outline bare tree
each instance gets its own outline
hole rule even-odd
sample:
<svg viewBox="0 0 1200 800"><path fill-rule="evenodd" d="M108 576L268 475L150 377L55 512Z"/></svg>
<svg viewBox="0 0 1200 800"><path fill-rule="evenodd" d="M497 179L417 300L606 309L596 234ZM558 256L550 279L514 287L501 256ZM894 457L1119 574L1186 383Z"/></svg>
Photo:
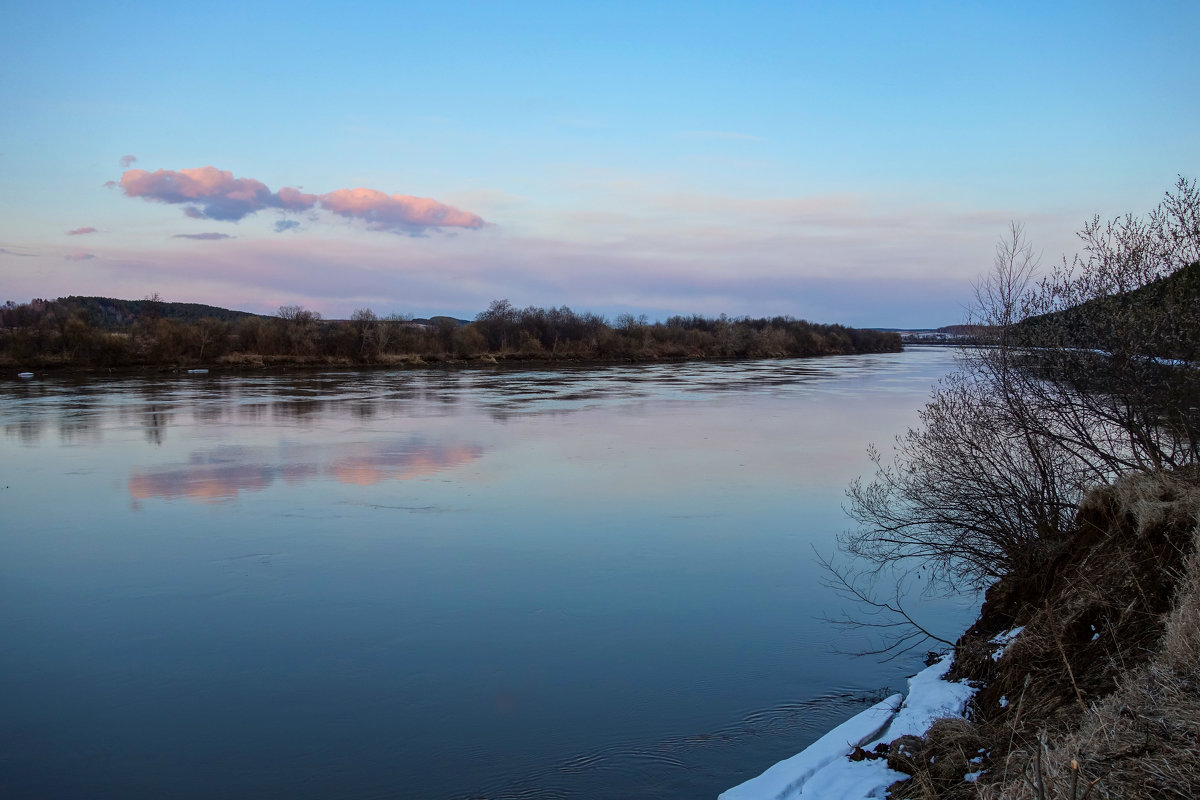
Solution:
<svg viewBox="0 0 1200 800"><path fill-rule="evenodd" d="M1079 478L1068 454L1036 433L1023 429L986 376L968 368L946 377L919 416L919 425L896 439L889 462L877 448L869 452L877 470L870 481L856 480L848 490L850 515L859 527L841 536L841 548L874 568L916 566L930 570L936 579L955 587L980 588L1029 561L1038 543L1063 529L1078 497Z"/></svg>
<svg viewBox="0 0 1200 800"><path fill-rule="evenodd" d="M205 317L198 320L190 326L190 334L198 351L197 358L203 361L206 351L213 345L222 345L229 335L229 325L221 320L210 317Z"/></svg>
<svg viewBox="0 0 1200 800"><path fill-rule="evenodd" d="M1103 225L1094 219L1082 230L1083 252L1035 283L1038 261L1018 224L997 247L992 270L976 285L973 320L985 330L987 346L962 350L958 371L943 380L920 415L919 425L897 438L889 458L873 448L874 476L851 484L849 513L859 526L842 537L841 546L872 570L918 564L952 586L979 588L1012 571L1028 569L1064 537L1084 490L1128 472L1178 468L1200 463L1200 301L1200 195L1194 182L1182 180L1145 219L1128 216Z"/></svg>
<svg viewBox="0 0 1200 800"><path fill-rule="evenodd" d="M307 309L299 305L285 305L278 308L278 316L284 324L284 338L291 352L297 355L312 351L315 346L315 341L321 316L319 312Z"/></svg>
<svg viewBox="0 0 1200 800"><path fill-rule="evenodd" d="M474 324L486 341L488 347L494 350L506 350L516 341L518 333L519 313L515 307L506 299L492 301L487 310L478 314L475 319Z"/></svg>
<svg viewBox="0 0 1200 800"><path fill-rule="evenodd" d="M370 308L360 308L351 313L351 319L355 332L358 353L359 357L369 357L377 354L382 350L379 333L383 331L386 340L386 328L380 326L378 316Z"/></svg>
<svg viewBox="0 0 1200 800"><path fill-rule="evenodd" d="M1097 466L1097 478L1109 478L1120 471L1180 468L1200 461L1200 426L1197 413L1197 367L1200 362L1200 194L1194 181L1181 180L1144 220L1129 215L1103 224L1095 218L1080 231L1083 253L1063 262L1026 297L1016 347L1030 367L1017 377L1023 378L1020 388L1060 426L1065 442Z"/></svg>
<svg viewBox="0 0 1200 800"><path fill-rule="evenodd" d="M974 284L974 304L968 312L968 323L983 326L991 332L1002 336L1020 320L1024 300L1040 266L1040 258L1034 255L1032 246L1025 235L1023 225L1011 221L1008 234L996 243L992 269Z"/></svg>

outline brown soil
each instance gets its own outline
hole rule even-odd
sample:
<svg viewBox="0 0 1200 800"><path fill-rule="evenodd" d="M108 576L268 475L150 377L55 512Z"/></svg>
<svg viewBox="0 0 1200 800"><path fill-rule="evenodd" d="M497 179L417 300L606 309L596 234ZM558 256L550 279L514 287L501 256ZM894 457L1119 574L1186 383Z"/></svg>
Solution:
<svg viewBox="0 0 1200 800"><path fill-rule="evenodd" d="M966 720L937 724L925 738L921 763L908 771L915 777L891 788L892 797L948 798L981 796L999 798L1200 797L1200 576L1200 555L1195 554L1200 508L1200 473L1179 472L1131 476L1090 493L1080 507L1071 536L1048 546L1036 570L1003 579L988 590L978 621L956 642L956 664L949 678L974 680L980 687ZM1018 626L1025 628L1003 651L992 639ZM980 746L987 753L981 764L961 763L963 753ZM961 781L962 771L986 770L978 785Z"/></svg>

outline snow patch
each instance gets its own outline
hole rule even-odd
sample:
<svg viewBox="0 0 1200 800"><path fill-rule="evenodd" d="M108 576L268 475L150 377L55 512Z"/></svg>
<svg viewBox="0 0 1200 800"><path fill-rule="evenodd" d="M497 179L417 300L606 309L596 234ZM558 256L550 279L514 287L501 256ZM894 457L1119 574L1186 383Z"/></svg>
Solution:
<svg viewBox="0 0 1200 800"><path fill-rule="evenodd" d="M1025 626L1018 626L1004 633L1001 633L989 641L998 646L991 655L993 661L999 660L1007 651L1013 640L1023 632Z"/></svg>
<svg viewBox="0 0 1200 800"><path fill-rule="evenodd" d="M842 764L873 764L878 762L849 762L844 759L855 747L863 745L879 736L889 725L901 704L902 695L896 694L853 717L827 733L798 754L776 764L757 777L730 789L720 795L718 800L783 800L800 797L805 791L805 786L820 771Z"/></svg>
<svg viewBox="0 0 1200 800"><path fill-rule="evenodd" d="M890 769L884 759L851 761L846 758L858 745L870 751L877 744L891 741L903 735L923 735L937 718L962 715L975 690L964 683L944 681L944 677L954 661L949 655L909 679L909 695L900 703L900 695L894 695L835 728L797 755L776 764L762 774L722 793L717 800L853 800L882 797L887 786L908 776Z"/></svg>
<svg viewBox="0 0 1200 800"><path fill-rule="evenodd" d="M953 657L949 655L909 679L909 694L882 740L890 741L904 735L922 736L938 718L962 716L975 690L964 682L950 682L943 680L953 663Z"/></svg>

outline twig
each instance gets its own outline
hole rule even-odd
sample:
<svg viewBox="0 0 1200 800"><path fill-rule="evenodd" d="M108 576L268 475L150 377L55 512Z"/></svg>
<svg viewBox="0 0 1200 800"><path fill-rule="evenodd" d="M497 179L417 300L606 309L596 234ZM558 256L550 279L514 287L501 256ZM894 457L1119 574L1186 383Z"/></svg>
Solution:
<svg viewBox="0 0 1200 800"><path fill-rule="evenodd" d="M867 628L881 630L903 629L902 633L892 633L893 638L880 648L852 653L856 656L879 655L889 654L882 661L890 661L910 651L926 641L934 641L953 648L954 642L933 633L916 621L904 607L900 598L901 586L897 584L892 602L878 600L870 591L856 584L847 571L838 569L829 558L823 556L814 549L815 558L831 577L824 580L825 584L841 595L867 608L863 613L866 617L885 613L890 619L886 621L875 622L843 614L841 618L822 617L827 621L844 629L857 630Z"/></svg>
<svg viewBox="0 0 1200 800"><path fill-rule="evenodd" d="M1061 655L1078 702L1083 712L1087 712L1087 707L1077 683L1070 663L1057 629L1057 625L1048 599L1045 606L1048 623L1052 636L1058 648Z"/></svg>

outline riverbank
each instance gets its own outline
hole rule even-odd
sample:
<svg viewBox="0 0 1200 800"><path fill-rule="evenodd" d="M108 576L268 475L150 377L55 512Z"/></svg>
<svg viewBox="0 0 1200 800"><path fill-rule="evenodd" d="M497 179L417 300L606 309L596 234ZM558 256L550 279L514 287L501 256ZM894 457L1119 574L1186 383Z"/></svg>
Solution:
<svg viewBox="0 0 1200 800"><path fill-rule="evenodd" d="M720 796L722 800L839 799L878 797L933 799L980 797L1001 800L1100 797L1200 797L1200 525L1200 476L1189 472L1132 475L1091 492L1080 506L1070 536L1050 547L1030 572L1005 578L989 588L978 621L958 640L952 653L910 680L910 692L899 707L893 697L844 723L801 753ZM922 724L901 724L907 712Z"/></svg>
<svg viewBox="0 0 1200 800"><path fill-rule="evenodd" d="M515 353L459 357L439 354L413 355L404 354L366 360L313 356L269 356L237 353L214 360L131 364L116 366L83 365L52 359L35 362L18 362L13 359L0 359L0 376L14 378L21 372L31 371L51 375L164 375L197 372L243 375L270 372L294 372L340 370L367 370L374 371L420 369L493 369L499 367L513 370L576 368L580 369L638 365L703 362L730 363L768 359L813 358L841 355L863 355L904 352L897 349L864 352L834 353L806 356L775 355L762 357L747 357L704 355L652 355L605 358L573 355L551 356L531 356Z"/></svg>

